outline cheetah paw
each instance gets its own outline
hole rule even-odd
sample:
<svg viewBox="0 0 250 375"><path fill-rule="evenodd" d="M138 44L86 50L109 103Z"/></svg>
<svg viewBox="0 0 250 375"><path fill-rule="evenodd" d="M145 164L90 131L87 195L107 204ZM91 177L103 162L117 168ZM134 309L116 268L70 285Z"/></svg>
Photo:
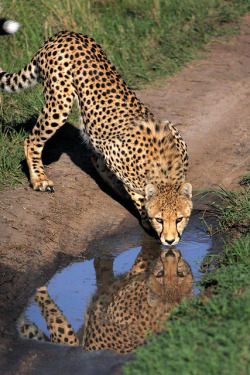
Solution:
<svg viewBox="0 0 250 375"><path fill-rule="evenodd" d="M33 190L38 191L44 192L48 192L52 193L56 190L54 190L53 182L49 180L46 180L39 182L31 185L33 185Z"/></svg>

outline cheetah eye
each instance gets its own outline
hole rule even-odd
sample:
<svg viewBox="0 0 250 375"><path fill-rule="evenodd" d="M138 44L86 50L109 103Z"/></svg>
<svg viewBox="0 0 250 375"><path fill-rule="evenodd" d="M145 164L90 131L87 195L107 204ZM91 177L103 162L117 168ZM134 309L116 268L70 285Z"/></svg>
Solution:
<svg viewBox="0 0 250 375"><path fill-rule="evenodd" d="M183 217L180 217L176 219L176 223L178 224L179 223L183 220Z"/></svg>
<svg viewBox="0 0 250 375"><path fill-rule="evenodd" d="M177 276L180 277L184 277L184 273L183 272L178 270L177 272Z"/></svg>
<svg viewBox="0 0 250 375"><path fill-rule="evenodd" d="M163 224L163 219L157 217L157 218L154 219L158 222L158 223Z"/></svg>
<svg viewBox="0 0 250 375"><path fill-rule="evenodd" d="M164 270L160 270L156 275L156 278L160 278L164 276Z"/></svg>

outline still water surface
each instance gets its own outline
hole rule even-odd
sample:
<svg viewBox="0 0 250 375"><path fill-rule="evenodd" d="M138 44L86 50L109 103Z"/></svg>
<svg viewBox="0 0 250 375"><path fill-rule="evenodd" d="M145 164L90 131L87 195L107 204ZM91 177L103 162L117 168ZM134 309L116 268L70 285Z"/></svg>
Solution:
<svg viewBox="0 0 250 375"><path fill-rule="evenodd" d="M75 331L76 333L83 324L85 311L92 297L97 290L95 269L94 266L94 259L90 259L74 263L57 273L46 285L50 296L63 312ZM113 266L114 275L117 276L130 271L138 255L144 246L156 247L157 251L165 249L166 247L159 245L155 239L150 238L144 232L139 232L138 236L134 236L131 239L127 238L124 244L122 238L111 244L105 256L114 259ZM198 290L195 284L199 279L202 273L199 270L199 265L212 246L212 240L203 230L191 224L184 234L181 242L175 247L181 251L182 257L190 264L194 278L194 293L197 293ZM46 324L36 303L33 298L24 313L23 316L27 322L34 322L43 332L49 336ZM109 243L105 246L109 247ZM94 247L98 248L98 245Z"/></svg>

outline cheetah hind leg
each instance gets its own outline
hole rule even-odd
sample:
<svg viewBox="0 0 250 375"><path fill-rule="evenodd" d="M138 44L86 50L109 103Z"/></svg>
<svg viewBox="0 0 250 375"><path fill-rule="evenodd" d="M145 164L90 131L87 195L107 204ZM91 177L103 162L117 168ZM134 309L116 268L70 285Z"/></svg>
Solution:
<svg viewBox="0 0 250 375"><path fill-rule="evenodd" d="M58 96L54 95L50 95L50 88L53 92L54 87L46 83L44 89L45 99L47 94L47 102L41 112L36 124L33 129L31 135L26 140L24 144L25 154L29 169L31 186L32 185L34 190L39 191L43 191L54 192L53 182L47 178L42 161L42 154L43 148L47 140L49 140L58 129L65 124L69 113L72 107L74 97L73 90L71 83L70 82L66 85L62 86L62 88L56 91ZM66 98L64 94L63 88L69 90ZM59 93L62 97L61 102L58 99ZM59 105L63 107L63 110L59 110ZM53 111L57 109L57 113Z"/></svg>
<svg viewBox="0 0 250 375"><path fill-rule="evenodd" d="M102 178L105 183L112 188L113 191L119 196L123 199L128 200L129 196L126 191L123 184L107 166L105 160L100 156L96 154L92 154L91 161L96 170Z"/></svg>

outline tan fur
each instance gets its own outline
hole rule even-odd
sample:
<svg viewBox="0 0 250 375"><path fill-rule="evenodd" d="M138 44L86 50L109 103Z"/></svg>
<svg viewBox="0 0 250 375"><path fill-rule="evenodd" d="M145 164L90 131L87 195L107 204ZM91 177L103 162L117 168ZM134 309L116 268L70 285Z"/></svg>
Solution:
<svg viewBox="0 0 250 375"><path fill-rule="evenodd" d="M0 87L9 92L17 92L34 84L42 78L44 86L45 105L31 134L25 142L25 154L29 168L31 184L34 190L47 191L54 191L53 182L47 178L41 159L42 151L46 142L66 121L74 101L78 103L80 117L79 128L85 140L92 148L94 165L106 181L117 191L126 191L139 211L143 225L147 228L152 224L163 244L167 245L178 242L191 212L191 184L188 190L183 189L188 162L186 146L177 130L167 121L160 121L139 101L107 58L100 46L91 37L65 31L49 39L39 50L30 63L18 73L10 74L0 71ZM155 224L155 215L159 215L165 224L161 227ZM149 185L154 187L157 194L147 194ZM180 214L183 218L182 225L176 225ZM118 181L118 189L114 188Z"/></svg>
<svg viewBox="0 0 250 375"><path fill-rule="evenodd" d="M174 307L178 305L184 297L193 298L193 276L189 265L182 257L179 250L172 248L164 251L152 262L151 257L144 253L139 254L130 272L126 275L121 276L111 282L106 278L106 284L99 289L92 299L86 312L84 326L77 335L73 331L68 321L50 297L45 287L39 288L36 297L39 306L47 323L51 336L51 341L71 345L82 345L86 351L94 351L104 349L111 349L121 353L128 353L145 342L146 336L150 331L160 332L165 321ZM25 328L21 329L23 336L28 337L29 329L26 323Z"/></svg>

